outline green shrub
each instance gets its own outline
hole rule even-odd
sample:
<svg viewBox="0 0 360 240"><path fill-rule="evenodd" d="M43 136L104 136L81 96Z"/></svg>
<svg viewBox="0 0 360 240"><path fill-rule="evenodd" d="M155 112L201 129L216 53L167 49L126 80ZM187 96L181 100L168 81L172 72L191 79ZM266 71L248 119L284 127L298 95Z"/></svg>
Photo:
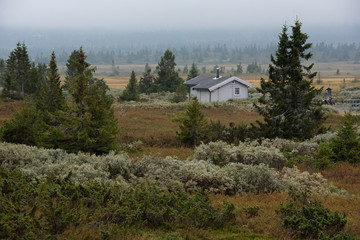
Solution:
<svg viewBox="0 0 360 240"><path fill-rule="evenodd" d="M360 163L360 137L357 131L357 127L355 123L355 117L349 113L346 113L342 120L342 124L337 132L337 136L333 138L328 141L324 141L320 144L318 153L316 159L315 165L320 168L325 168L332 165L332 163L346 161L352 163Z"/></svg>
<svg viewBox="0 0 360 240"><path fill-rule="evenodd" d="M276 212L281 216L283 227L290 230L294 235L302 239L331 239L343 230L347 222L345 214L341 215L337 212L331 213L330 210L323 206L320 201L310 199L308 193L301 193L293 192L290 194L291 198L287 203L281 203L278 211Z"/></svg>

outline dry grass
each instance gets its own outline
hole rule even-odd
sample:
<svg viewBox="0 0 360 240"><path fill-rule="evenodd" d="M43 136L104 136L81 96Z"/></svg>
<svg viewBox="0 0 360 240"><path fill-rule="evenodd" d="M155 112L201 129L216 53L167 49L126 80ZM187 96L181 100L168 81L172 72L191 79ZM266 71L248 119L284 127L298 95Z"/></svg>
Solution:
<svg viewBox="0 0 360 240"><path fill-rule="evenodd" d="M141 140L148 146L175 146L178 144L176 138L176 131L179 131L178 123L172 122L172 118L181 110L173 109L127 109L125 110L117 111L116 116L119 120L119 126L120 130L119 139L120 142L131 142L137 140ZM249 112L241 110L237 111L234 111L217 108L213 108L211 109L203 109L204 114L207 119L214 121L219 121L227 125L231 122L238 124L244 123L245 124L249 124L258 120L262 120L261 116L254 112Z"/></svg>
<svg viewBox="0 0 360 240"><path fill-rule="evenodd" d="M20 108L21 104L22 106L24 102L22 101L15 101L13 102L0 102L0 124L1 124L3 120L10 119L13 115L16 110Z"/></svg>

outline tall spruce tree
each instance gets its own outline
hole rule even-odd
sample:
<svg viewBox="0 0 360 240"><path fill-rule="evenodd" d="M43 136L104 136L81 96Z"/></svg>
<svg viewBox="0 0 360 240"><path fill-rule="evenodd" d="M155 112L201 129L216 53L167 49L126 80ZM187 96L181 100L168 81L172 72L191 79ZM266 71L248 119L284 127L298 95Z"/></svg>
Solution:
<svg viewBox="0 0 360 240"><path fill-rule="evenodd" d="M107 153L117 148L116 138L118 131L118 127L117 120L114 116L114 111L112 106L113 98L107 94L108 88L106 84L103 80L98 80L93 77L95 70L86 60L86 56L82 48L80 48L77 59L72 60L70 64L71 68L75 70L72 75L67 75L68 87L70 98L69 110L64 121L61 128L66 129L66 138L63 143L62 148L70 152L76 152L81 151L99 154Z"/></svg>
<svg viewBox="0 0 360 240"><path fill-rule="evenodd" d="M119 100L122 101L138 101L139 99L139 86L137 82L136 76L134 71L132 71L130 79L128 84L123 92L119 97Z"/></svg>
<svg viewBox="0 0 360 240"><path fill-rule="evenodd" d="M155 82L156 90L160 92L163 91L175 92L175 91L177 87L178 86L184 82L175 69L176 64L175 61L175 56L170 50L166 50L159 63L157 67L158 72L158 76L155 80Z"/></svg>
<svg viewBox="0 0 360 240"><path fill-rule="evenodd" d="M34 93L34 89L37 90L35 86L33 89L34 84L30 81L36 80L33 75L34 72L31 71L31 63L27 52L27 48L23 42L23 44L17 43L17 47L11 52L9 57L6 63L7 68L6 69L3 80L3 85L4 85L2 93L4 97L11 98L16 98L23 99L26 95Z"/></svg>
<svg viewBox="0 0 360 240"><path fill-rule="evenodd" d="M40 93L37 99L37 108L43 111L47 111L48 112L53 113L57 110L64 110L66 105L65 98L62 92L61 85L60 76L58 72L58 68L56 62L55 52L52 52L51 59L49 63L49 67L47 71L45 82L42 86Z"/></svg>
<svg viewBox="0 0 360 240"><path fill-rule="evenodd" d="M269 65L269 81L261 80L260 88L257 89L262 95L259 100L259 104L255 104L255 108L264 118L264 123L258 122L260 128L260 132L266 137L273 138L277 137L289 139L308 139L325 130L322 126L325 119L321 106L323 102L314 98L321 93L322 89L317 90L312 85L316 72L312 73L311 70L314 64L308 66L302 65L302 60L309 60L313 54L305 52L311 47L311 43L306 43L308 35L301 32L301 24L297 19L295 25L291 27L293 34L289 37L287 33L288 27L284 26L279 37L278 48L276 52L275 57L271 55L271 60L272 64Z"/></svg>
<svg viewBox="0 0 360 240"><path fill-rule="evenodd" d="M189 80L198 76L199 76L199 73L197 67L195 63L192 63L191 69L190 70L187 76L187 80Z"/></svg>

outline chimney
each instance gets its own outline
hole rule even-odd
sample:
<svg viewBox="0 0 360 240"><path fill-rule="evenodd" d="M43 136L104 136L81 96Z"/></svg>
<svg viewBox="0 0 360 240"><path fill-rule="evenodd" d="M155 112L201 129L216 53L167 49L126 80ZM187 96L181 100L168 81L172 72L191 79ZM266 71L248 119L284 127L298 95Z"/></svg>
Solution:
<svg viewBox="0 0 360 240"><path fill-rule="evenodd" d="M216 68L216 72L217 72L216 78L219 78L219 68Z"/></svg>

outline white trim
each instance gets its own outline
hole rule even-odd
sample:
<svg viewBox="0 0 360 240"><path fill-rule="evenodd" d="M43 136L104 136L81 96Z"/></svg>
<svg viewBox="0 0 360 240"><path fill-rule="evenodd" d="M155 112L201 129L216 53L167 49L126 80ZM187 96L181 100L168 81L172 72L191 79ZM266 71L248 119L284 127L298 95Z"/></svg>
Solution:
<svg viewBox="0 0 360 240"><path fill-rule="evenodd" d="M248 87L252 87L252 84L249 83L244 80L241 79L236 77L231 77L229 78L224 81L209 88L209 91L212 91L225 85L232 81L236 81Z"/></svg>

